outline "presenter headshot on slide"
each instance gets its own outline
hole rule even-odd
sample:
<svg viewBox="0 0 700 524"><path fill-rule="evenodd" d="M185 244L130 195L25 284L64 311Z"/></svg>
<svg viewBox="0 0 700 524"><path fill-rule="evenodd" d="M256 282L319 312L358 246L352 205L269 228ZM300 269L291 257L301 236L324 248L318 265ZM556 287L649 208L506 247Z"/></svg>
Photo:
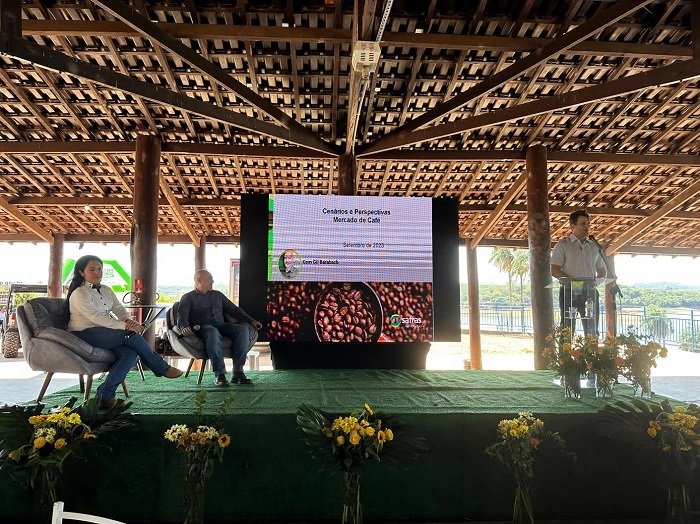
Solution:
<svg viewBox="0 0 700 524"><path fill-rule="evenodd" d="M281 274L286 278L293 278L299 273L300 257L296 251L287 249L283 251L279 258L278 267Z"/></svg>
<svg viewBox="0 0 700 524"><path fill-rule="evenodd" d="M570 327L575 332L576 319L567 316L576 316L569 311L570 307L576 308L577 312L586 317L586 301L589 297L593 299L594 305L594 311L590 311L592 318L582 319L584 334L598 335L599 296L594 280L577 284L576 279L594 279L598 277L604 277L606 273L605 264L598 246L589 236L590 224L590 217L584 209L570 213L569 222L572 232L570 236L559 241L554 247L551 258L551 274L561 282L559 298L561 325ZM572 286L574 292L572 301Z"/></svg>

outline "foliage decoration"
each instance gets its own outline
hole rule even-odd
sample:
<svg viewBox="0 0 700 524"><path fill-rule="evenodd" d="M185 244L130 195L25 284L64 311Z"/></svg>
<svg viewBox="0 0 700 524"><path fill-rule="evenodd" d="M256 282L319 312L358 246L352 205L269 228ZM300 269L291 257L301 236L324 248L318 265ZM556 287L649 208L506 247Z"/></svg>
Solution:
<svg viewBox="0 0 700 524"><path fill-rule="evenodd" d="M307 404L301 404L296 411L297 423L305 435L305 442L310 448L310 453L313 458L320 460L322 470L340 471L344 472L344 486L343 523L361 524L363 518L360 497L360 480L365 464L370 461L381 462L390 466L396 466L401 461L415 458L428 448L424 439L394 416L375 411L366 403L363 409L355 409L347 415L334 417L329 413Z"/></svg>

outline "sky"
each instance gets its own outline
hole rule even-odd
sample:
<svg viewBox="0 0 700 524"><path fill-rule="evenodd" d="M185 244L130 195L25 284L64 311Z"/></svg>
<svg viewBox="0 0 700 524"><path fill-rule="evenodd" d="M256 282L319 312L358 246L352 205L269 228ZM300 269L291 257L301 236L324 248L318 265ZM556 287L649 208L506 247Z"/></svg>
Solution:
<svg viewBox="0 0 700 524"><path fill-rule="evenodd" d="M700 288L700 260L686 257L616 255L615 260L619 285L631 285L639 283L674 282ZM33 244L0 242L0 284L19 282L30 284L47 282L48 274L49 246L44 243ZM190 285L194 271L194 246L159 244L158 249L157 277L159 286L180 285ZM130 266L129 245L85 243L81 250L78 243L65 243L64 248L64 259L71 258L76 259L86 254L96 255L105 260L117 260L128 271ZM240 249L229 244L218 245L206 244L207 269L213 274L216 286L228 287L230 260L240 258ZM501 273L488 262L493 249L481 246L477 251L479 284L507 284L507 276ZM465 250L460 248L460 280L465 283L467 279Z"/></svg>

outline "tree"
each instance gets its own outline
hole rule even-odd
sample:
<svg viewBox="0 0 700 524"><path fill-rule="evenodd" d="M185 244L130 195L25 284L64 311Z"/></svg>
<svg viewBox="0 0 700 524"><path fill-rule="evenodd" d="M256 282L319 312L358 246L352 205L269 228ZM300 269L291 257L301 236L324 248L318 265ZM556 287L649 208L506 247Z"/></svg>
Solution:
<svg viewBox="0 0 700 524"><path fill-rule="evenodd" d="M649 333L652 338L663 341L671 336L674 331L671 320L666 317L666 310L660 308L652 304L647 310L645 323Z"/></svg>
<svg viewBox="0 0 700 524"><path fill-rule="evenodd" d="M513 272L519 279L520 283L520 296L521 304L524 304L524 297L523 286L524 278L530 273L530 264L529 253L524 250L517 250L514 255L512 264Z"/></svg>
<svg viewBox="0 0 700 524"><path fill-rule="evenodd" d="M512 286L514 273L513 264L515 256L512 250L504 248L495 248L489 259L489 262L493 263L496 268L508 275L509 298L510 318L510 325L513 325L513 317L512 306L513 302L512 297Z"/></svg>
<svg viewBox="0 0 700 524"><path fill-rule="evenodd" d="M514 273L514 265L515 256L512 250L505 248L495 248L488 261L493 264L498 270L508 275L509 291L509 301L512 305L512 284Z"/></svg>

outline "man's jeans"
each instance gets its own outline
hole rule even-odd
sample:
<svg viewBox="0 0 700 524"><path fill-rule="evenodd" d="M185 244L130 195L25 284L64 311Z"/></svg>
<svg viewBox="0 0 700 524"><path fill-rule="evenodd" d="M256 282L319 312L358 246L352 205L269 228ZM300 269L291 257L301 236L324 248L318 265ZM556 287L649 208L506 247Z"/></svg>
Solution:
<svg viewBox="0 0 700 524"><path fill-rule="evenodd" d="M206 352L212 364L212 369L216 375L226 374L226 370L222 354L222 336L231 339L232 343L233 367L234 372L242 371L245 363L247 354L250 348L250 342L249 329L248 324L218 323L216 324L205 324L201 325L199 330L195 332L205 343Z"/></svg>
<svg viewBox="0 0 700 524"><path fill-rule="evenodd" d="M103 402L114 397L117 388L126 377L136 361L138 356L142 361L156 376L163 376L170 367L158 354L153 351L143 337L134 333L130 338L125 336L134 332L103 327L94 327L79 331L71 332L89 344L113 352L116 358L104 383L97 388L96 395L98 402Z"/></svg>

